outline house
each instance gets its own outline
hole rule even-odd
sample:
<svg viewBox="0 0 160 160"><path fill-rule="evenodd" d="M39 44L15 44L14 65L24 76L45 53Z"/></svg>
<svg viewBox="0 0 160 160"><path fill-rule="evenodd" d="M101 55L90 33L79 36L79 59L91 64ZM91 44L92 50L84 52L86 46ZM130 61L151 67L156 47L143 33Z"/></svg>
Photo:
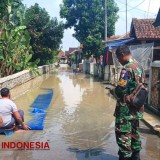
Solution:
<svg viewBox="0 0 160 160"><path fill-rule="evenodd" d="M81 63L82 59L82 51L81 47L78 47L74 48L70 48L68 49L70 50L65 52L67 57L69 57L67 58L71 60L71 61L76 63L77 64Z"/></svg>
<svg viewBox="0 0 160 160"><path fill-rule="evenodd" d="M62 63L66 63L66 60L67 58L65 54L61 49L58 53L57 57L58 61L58 62Z"/></svg>
<svg viewBox="0 0 160 160"><path fill-rule="evenodd" d="M69 51L68 51L70 55L72 55L77 51L80 49L78 47L74 48L76 47L72 48L69 48Z"/></svg>
<svg viewBox="0 0 160 160"><path fill-rule="evenodd" d="M145 72L148 77L149 75L149 68L151 63L152 57L152 49L153 51L153 61L158 60L160 60L160 28L152 26L155 20L156 19L141 19L133 18L132 20L130 32L129 36L128 38L126 34L126 37L123 36L115 40L109 41L108 39L107 44L106 52L104 55L104 61L102 62L106 62L106 64L111 65L110 62L108 54L111 49L113 53L114 51L113 49L117 47L125 44L130 45L130 50L131 50L133 55L144 65ZM116 58L113 57L115 66L118 66L118 61L117 63ZM142 45L140 46L134 46L136 45ZM108 59L108 63L107 64L107 59ZM146 60L145 58L147 58L147 62ZM114 56L114 54L111 55ZM152 48L153 45L153 50ZM139 50L138 52L136 51ZM105 56L106 54L106 58Z"/></svg>
<svg viewBox="0 0 160 160"><path fill-rule="evenodd" d="M112 53L113 51L111 50L119 46L124 44L128 44L129 42L133 40L134 39L129 37L130 33L128 32L129 33L119 36L121 35L117 36L115 35L108 37L106 42L104 43L107 43L107 46L104 51L103 58L103 63L104 67L106 65L113 65L113 60Z"/></svg>
<svg viewBox="0 0 160 160"><path fill-rule="evenodd" d="M155 22L155 19L141 19L133 18L132 20L130 32L130 37L132 37L134 38L134 42L133 40L132 44L141 44L150 43L154 43L153 57L153 61L158 60L160 60L160 27L156 27L152 24Z"/></svg>
<svg viewBox="0 0 160 160"><path fill-rule="evenodd" d="M136 41L140 43L140 41L143 45L143 43L156 42L160 40L160 28L158 28L154 27L153 22L154 24L155 19L141 19L133 18L132 20L130 32L130 37L132 37L136 39Z"/></svg>
<svg viewBox="0 0 160 160"><path fill-rule="evenodd" d="M103 77L105 81L109 81L111 83L116 84L119 76L119 72L117 72L121 69L120 68L119 64L116 58L114 53L116 48L119 46L126 44L128 44L135 38L130 38L129 35L131 33L128 33L120 36L116 36L114 35L110 37L107 37L107 41L105 41L105 44L107 44L104 51L103 58L103 63L104 69L101 69L105 72L101 74L104 74L104 77Z"/></svg>

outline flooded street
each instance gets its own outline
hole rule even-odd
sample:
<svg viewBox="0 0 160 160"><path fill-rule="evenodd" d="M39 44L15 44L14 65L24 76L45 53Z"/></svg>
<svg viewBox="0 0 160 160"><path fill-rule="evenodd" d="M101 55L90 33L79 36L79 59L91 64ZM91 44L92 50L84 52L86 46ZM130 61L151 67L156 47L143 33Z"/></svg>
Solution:
<svg viewBox="0 0 160 160"><path fill-rule="evenodd" d="M15 88L11 92L19 109L23 109L25 113L25 122L28 122L31 118L29 112L30 106L41 91L41 88L48 88L53 89L54 94L50 106L47 111L44 124L44 130L40 131L27 131L16 133L9 137L8 136L0 135L0 143L5 142L48 142L50 150L18 150L2 149L2 145L0 152L0 160L118 160L118 154L117 156L118 148L115 140L114 129L114 117L113 115L115 107L115 101L112 96L109 95L103 83L89 75L85 75L80 73L76 74L70 72L62 71L61 72L44 75ZM142 122L140 128L142 140L142 146L143 148L141 154L142 160L160 160L160 138L152 133Z"/></svg>

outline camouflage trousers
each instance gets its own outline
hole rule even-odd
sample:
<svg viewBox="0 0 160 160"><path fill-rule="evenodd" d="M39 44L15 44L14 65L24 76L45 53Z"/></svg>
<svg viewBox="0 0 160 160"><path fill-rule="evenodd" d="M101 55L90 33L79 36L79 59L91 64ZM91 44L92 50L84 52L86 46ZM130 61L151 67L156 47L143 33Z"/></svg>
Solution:
<svg viewBox="0 0 160 160"><path fill-rule="evenodd" d="M141 142L140 135L138 130L139 124L139 120L129 120L131 121L126 120L121 122L116 122L115 125L115 130L116 140L119 147L119 151L118 153L120 157L131 157L133 152L140 151L141 149Z"/></svg>

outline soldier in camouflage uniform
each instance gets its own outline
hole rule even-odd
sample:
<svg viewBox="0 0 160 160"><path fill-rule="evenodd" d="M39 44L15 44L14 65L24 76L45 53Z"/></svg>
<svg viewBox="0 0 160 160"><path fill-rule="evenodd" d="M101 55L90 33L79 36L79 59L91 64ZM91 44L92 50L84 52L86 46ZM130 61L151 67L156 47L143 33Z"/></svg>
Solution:
<svg viewBox="0 0 160 160"><path fill-rule="evenodd" d="M124 100L124 96L132 93L136 86L138 81L140 82L142 79L142 75L143 71L142 68L138 62L131 56L129 48L126 46L120 46L122 47L118 47L116 51L116 55L119 61L123 66L123 68L121 72L118 84L113 90L110 90L111 94L113 94L117 100L116 108L114 114L116 118L115 121L115 131L117 143L119 147L119 160L140 160L140 155L139 155L141 148L141 141L138 129L139 125L139 119L143 119L143 113L144 109L143 105L140 109L135 108L135 107L125 103Z"/></svg>

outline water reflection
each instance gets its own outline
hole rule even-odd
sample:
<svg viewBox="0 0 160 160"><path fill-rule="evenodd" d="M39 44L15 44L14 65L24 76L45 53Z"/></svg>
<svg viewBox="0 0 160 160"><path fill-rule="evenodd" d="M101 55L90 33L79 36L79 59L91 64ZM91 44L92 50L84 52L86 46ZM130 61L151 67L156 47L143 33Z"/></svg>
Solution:
<svg viewBox="0 0 160 160"><path fill-rule="evenodd" d="M67 115L68 116L72 114L74 114L75 111L77 106L81 103L82 99L82 97L86 89L87 88L82 88L80 84L76 81L77 77L76 75L71 74L70 76L64 75L60 75L58 76L61 82L60 85L60 92L63 96L64 103L65 107L65 112Z"/></svg>
<svg viewBox="0 0 160 160"><path fill-rule="evenodd" d="M69 148L68 151L73 152L77 153L76 154L76 156L77 160L88 160L86 159L93 160L117 160L119 159L115 156L108 154L107 154L105 150L100 148L96 148L87 150L79 150L75 148Z"/></svg>
<svg viewBox="0 0 160 160"><path fill-rule="evenodd" d="M60 77L62 83L61 85L63 98L65 103L64 110L66 114L62 117L65 121L62 126L63 128L65 141L67 145L71 148L76 148L80 150L85 150L98 147L105 148L106 144L104 140L111 130L112 129L111 125L114 120L112 113L113 113L113 107L110 106L115 102L109 103L105 102L112 98L105 96L104 86L100 85L100 83L96 82L93 83L93 77L88 78L86 79L84 75L79 74L79 75L70 74L69 77L64 75Z"/></svg>

